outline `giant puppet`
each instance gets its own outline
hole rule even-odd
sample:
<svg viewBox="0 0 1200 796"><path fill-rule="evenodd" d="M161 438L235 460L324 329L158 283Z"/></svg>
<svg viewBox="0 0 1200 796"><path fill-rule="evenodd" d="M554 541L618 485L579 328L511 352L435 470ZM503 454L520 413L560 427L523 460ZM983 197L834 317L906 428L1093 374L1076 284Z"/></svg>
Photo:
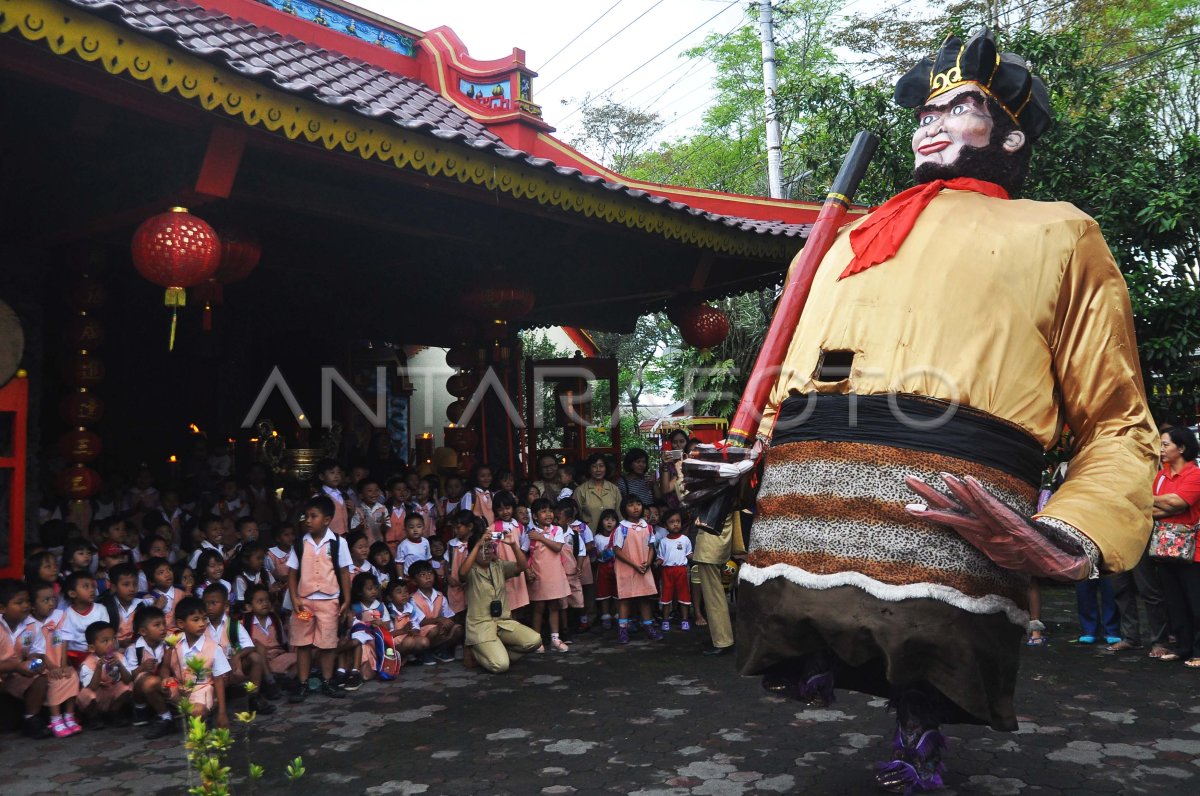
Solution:
<svg viewBox="0 0 1200 796"><path fill-rule="evenodd" d="M952 37L898 81L895 101L916 111L914 186L840 232L818 267L758 432L768 446L747 564L741 568L738 613L738 658L743 674L764 674L764 686L806 700L828 700L836 687L887 696L898 713L893 760L880 766L879 785L908 793L941 787L942 723L964 722L1015 730L1014 696L1030 575L1073 581L1121 571L1138 563L1149 534L1156 437L1142 387L1126 286L1095 221L1071 204L1017 199L1035 140L1052 124L1048 94L1023 58L1000 52L986 28L965 41ZM1077 442L1067 480L1039 513L1034 513L1043 455L1067 423Z"/></svg>

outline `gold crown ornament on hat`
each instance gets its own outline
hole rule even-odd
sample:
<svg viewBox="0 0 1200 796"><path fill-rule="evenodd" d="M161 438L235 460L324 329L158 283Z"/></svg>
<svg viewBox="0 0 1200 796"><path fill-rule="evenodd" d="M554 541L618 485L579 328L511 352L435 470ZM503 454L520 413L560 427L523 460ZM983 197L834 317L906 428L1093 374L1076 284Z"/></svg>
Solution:
<svg viewBox="0 0 1200 796"><path fill-rule="evenodd" d="M1030 139L1036 139L1051 126L1053 119L1048 93L1044 83L1031 73L1029 61L1013 53L1000 53L990 30L983 26L964 43L957 36L949 36L935 55L925 57L899 80L895 88L895 101L903 107L916 108L959 86L972 85L999 104L1007 114Z"/></svg>

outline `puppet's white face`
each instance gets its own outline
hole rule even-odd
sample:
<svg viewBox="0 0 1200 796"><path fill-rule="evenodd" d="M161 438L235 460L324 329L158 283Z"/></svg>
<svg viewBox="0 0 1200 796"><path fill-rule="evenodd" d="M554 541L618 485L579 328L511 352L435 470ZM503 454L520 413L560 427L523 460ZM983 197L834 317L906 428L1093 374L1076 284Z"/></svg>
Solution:
<svg viewBox="0 0 1200 796"><path fill-rule="evenodd" d="M989 143L993 127L993 121L979 88L972 84L965 84L938 96L916 111L918 126L911 141L916 167L931 164L943 166L953 164L958 158L964 147L985 148Z"/></svg>

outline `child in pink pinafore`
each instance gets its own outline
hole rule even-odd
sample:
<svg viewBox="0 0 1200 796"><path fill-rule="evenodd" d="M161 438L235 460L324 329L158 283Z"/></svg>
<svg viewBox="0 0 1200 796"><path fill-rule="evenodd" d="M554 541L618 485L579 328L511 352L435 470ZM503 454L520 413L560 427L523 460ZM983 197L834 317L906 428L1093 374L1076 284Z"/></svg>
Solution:
<svg viewBox="0 0 1200 796"><path fill-rule="evenodd" d="M498 558L515 562L515 555L507 542L514 539L520 544L523 537L521 523L513 518L516 509L515 500L505 492L495 496L494 505L497 519L491 527L491 531L504 533L505 537L496 547ZM525 574L519 574L505 581L506 597L506 604L510 612L514 612L530 604L530 594Z"/></svg>
<svg viewBox="0 0 1200 796"><path fill-rule="evenodd" d="M540 634L543 614L548 611L551 634L551 648L558 652L566 652L570 650L560 638L560 621L559 611L560 601L572 594L563 560L566 537L562 528L554 524L554 508L548 499L540 498L531 505L530 510L534 517L535 528L529 532L530 546L528 580L529 595L533 608L532 629Z"/></svg>
<svg viewBox="0 0 1200 796"><path fill-rule="evenodd" d="M473 488L464 494L461 503L462 509L471 511L477 516L481 517L489 526L495 521L494 500L490 488L493 477L492 469L487 465L478 465L475 470L472 480Z"/></svg>
<svg viewBox="0 0 1200 796"><path fill-rule="evenodd" d="M473 523L455 521L455 537L447 544L448 574L446 596L455 615L456 622L466 621L464 617L459 617L466 611L466 596L459 570L462 563L469 556L469 540L474 535L477 523L482 526L482 521L477 517Z"/></svg>
<svg viewBox="0 0 1200 796"><path fill-rule="evenodd" d="M658 596L650 566L653 561L653 554L651 529L642 517L643 506L641 500L632 494L627 494L621 503L621 513L625 518L613 533L609 543L615 554L615 571L619 604L618 644L629 643L629 627L634 606L637 605L644 629L651 640L659 640L663 636L653 622L651 600L645 598Z"/></svg>
<svg viewBox="0 0 1200 796"><path fill-rule="evenodd" d="M275 675L295 676L297 654L289 650L285 633L286 628L282 620L273 608L268 587L260 584L249 586L244 597L249 610L243 620L243 624L256 648L261 652L271 673Z"/></svg>

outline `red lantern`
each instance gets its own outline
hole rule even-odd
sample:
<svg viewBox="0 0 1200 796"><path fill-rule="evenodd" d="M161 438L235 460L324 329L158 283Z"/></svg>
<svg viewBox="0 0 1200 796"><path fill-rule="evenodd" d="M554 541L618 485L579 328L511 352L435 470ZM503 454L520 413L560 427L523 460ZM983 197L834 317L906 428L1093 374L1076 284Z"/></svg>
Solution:
<svg viewBox="0 0 1200 796"><path fill-rule="evenodd" d="M511 321L527 315L534 308L535 298L533 292L520 287L504 286L471 288L460 296L460 302L465 311L482 320L491 321Z"/></svg>
<svg viewBox="0 0 1200 796"><path fill-rule="evenodd" d="M204 331L210 331L212 327L212 305L219 305L223 303L223 286L243 280L255 269L261 257L261 246L255 235L223 227L220 231L221 255L220 263L214 275L196 287L196 298L204 303L203 326Z"/></svg>
<svg viewBox="0 0 1200 796"><path fill-rule="evenodd" d="M82 349L92 349L100 346L105 338L105 331L103 325L94 318L82 314L69 322L64 332L64 339L68 347Z"/></svg>
<svg viewBox="0 0 1200 796"><path fill-rule="evenodd" d="M59 439L59 452L68 463L88 463L98 458L102 450L101 438L93 432L82 429L67 432Z"/></svg>
<svg viewBox="0 0 1200 796"><path fill-rule="evenodd" d="M62 470L57 479L57 488L60 494L65 498L73 500L85 500L96 494L101 487L102 479L96 471L82 464L77 464Z"/></svg>
<svg viewBox="0 0 1200 796"><path fill-rule="evenodd" d="M705 350L719 345L729 335L730 327L728 318L724 312L706 304L702 304L689 311L682 313L678 324L681 336L688 345Z"/></svg>
<svg viewBox="0 0 1200 796"><path fill-rule="evenodd" d="M92 387L102 382L105 374L103 362L96 356L82 352L69 358L64 362L63 375L64 380L74 387Z"/></svg>
<svg viewBox="0 0 1200 796"><path fill-rule="evenodd" d="M475 350L467 346L457 346L447 350L446 357L446 361L449 366L458 369L471 367L474 363L475 359Z"/></svg>
<svg viewBox="0 0 1200 796"><path fill-rule="evenodd" d="M479 434L472 429L461 426L452 426L445 429L445 444L461 455L475 450L479 443Z"/></svg>
<svg viewBox="0 0 1200 796"><path fill-rule="evenodd" d="M168 212L150 218L137 229L133 237L131 251L134 266L145 279L166 288L164 304L172 308L172 320L168 348L173 351L178 307L186 305L186 288L195 286L214 275L221 263L221 244L213 228L202 220L188 213L185 208L175 207Z"/></svg>
<svg viewBox="0 0 1200 796"><path fill-rule="evenodd" d="M457 398L465 398L471 395L475 390L478 385L478 381L475 376L468 373L462 372L450 376L446 383L447 391L453 396Z"/></svg>
<svg viewBox="0 0 1200 796"><path fill-rule="evenodd" d="M102 400L92 393L78 392L65 397L60 405L60 414L64 421L71 426L90 425L97 423L102 419L104 412L104 405Z"/></svg>
<svg viewBox="0 0 1200 796"><path fill-rule="evenodd" d="M460 398L448 405L446 411L447 417L451 423L459 423L466 409L468 402L466 399Z"/></svg>
<svg viewBox="0 0 1200 796"><path fill-rule="evenodd" d="M102 284L92 279L84 278L73 284L69 292L69 304L78 311L94 311L100 308L105 304L107 297L106 291Z"/></svg>

